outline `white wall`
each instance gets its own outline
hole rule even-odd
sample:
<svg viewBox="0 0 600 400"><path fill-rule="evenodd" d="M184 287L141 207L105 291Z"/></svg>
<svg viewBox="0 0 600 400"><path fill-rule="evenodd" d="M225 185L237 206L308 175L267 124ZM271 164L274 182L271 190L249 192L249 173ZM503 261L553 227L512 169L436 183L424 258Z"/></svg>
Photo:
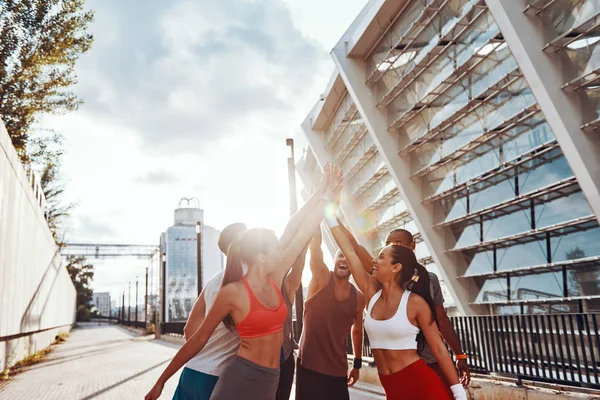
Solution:
<svg viewBox="0 0 600 400"><path fill-rule="evenodd" d="M40 189L31 175L26 173L17 156L4 126L0 121L0 371L20 360L48 346L59 331L69 331L75 316L76 292L44 218L43 207L44 200ZM34 334L26 334L30 332L39 332Z"/></svg>

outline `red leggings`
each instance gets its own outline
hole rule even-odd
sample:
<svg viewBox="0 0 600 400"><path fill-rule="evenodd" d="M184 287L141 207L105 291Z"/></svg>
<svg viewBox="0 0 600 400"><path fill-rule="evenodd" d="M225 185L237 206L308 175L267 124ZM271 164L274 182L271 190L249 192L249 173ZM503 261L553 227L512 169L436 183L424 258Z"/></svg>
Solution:
<svg viewBox="0 0 600 400"><path fill-rule="evenodd" d="M449 389L439 376L422 360L418 360L399 371L389 375L379 375L380 380L384 388L387 400L452 400L453 398L450 393Z"/></svg>

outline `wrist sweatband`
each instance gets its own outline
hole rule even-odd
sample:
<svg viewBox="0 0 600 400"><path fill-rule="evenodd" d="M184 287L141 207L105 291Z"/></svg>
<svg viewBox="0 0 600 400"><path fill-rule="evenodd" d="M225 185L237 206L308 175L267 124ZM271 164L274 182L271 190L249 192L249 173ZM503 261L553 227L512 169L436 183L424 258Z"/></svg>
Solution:
<svg viewBox="0 0 600 400"><path fill-rule="evenodd" d="M468 358L466 354L462 353L458 354L456 354L455 358L458 360L467 360L467 358Z"/></svg>
<svg viewBox="0 0 600 400"><path fill-rule="evenodd" d="M360 358L354 358L353 363L353 368L356 369L360 369L362 366L362 359Z"/></svg>
<svg viewBox="0 0 600 400"><path fill-rule="evenodd" d="M467 400L467 395L465 390L461 383L457 383L459 384L452 385L450 388L454 397L455 400Z"/></svg>

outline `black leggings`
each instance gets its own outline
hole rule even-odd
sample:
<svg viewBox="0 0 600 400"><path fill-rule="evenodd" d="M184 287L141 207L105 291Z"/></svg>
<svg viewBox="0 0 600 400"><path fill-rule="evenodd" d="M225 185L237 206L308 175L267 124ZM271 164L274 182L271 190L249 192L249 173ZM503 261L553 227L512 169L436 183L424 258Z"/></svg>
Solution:
<svg viewBox="0 0 600 400"><path fill-rule="evenodd" d="M276 396L276 400L289 400L294 379L295 365L294 356L292 352L287 360L283 362L280 366L280 376Z"/></svg>
<svg viewBox="0 0 600 400"><path fill-rule="evenodd" d="M349 393L347 383L347 377L338 377L322 374L302 367L300 359L299 358L297 363L296 386L296 400L349 400Z"/></svg>

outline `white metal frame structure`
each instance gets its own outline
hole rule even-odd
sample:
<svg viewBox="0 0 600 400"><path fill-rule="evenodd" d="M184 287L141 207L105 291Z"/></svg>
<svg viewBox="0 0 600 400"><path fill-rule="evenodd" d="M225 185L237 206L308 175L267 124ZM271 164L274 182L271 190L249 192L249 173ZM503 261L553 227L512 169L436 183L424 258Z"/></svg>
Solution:
<svg viewBox="0 0 600 400"><path fill-rule="evenodd" d="M436 264L461 313L472 314L549 311L544 304L561 304L573 311L600 309L600 136L600 58L594 52L600 52L600 1L596 0L398 0L371 0L331 52L337 71L323 95L302 125L310 145L310 154L320 166L329 160L342 166L346 179L344 213L351 229L370 251L378 251L387 232L400 226L412 231L420 242L422 262ZM306 185L311 179L301 176Z"/></svg>

